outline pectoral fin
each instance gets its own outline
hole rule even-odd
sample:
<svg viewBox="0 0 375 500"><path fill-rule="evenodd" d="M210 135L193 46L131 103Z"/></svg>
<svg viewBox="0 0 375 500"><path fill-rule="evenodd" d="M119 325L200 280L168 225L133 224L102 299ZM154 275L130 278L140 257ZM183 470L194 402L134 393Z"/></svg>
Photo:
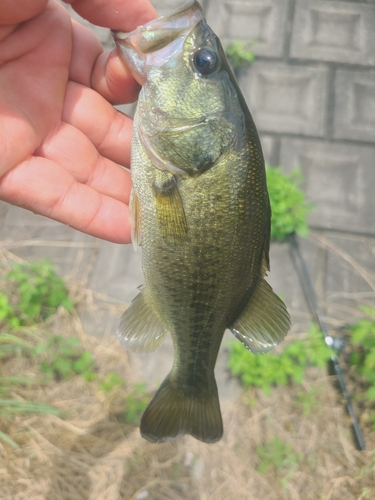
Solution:
<svg viewBox="0 0 375 500"><path fill-rule="evenodd" d="M282 341L290 328L290 318L285 306L281 299L274 293L270 285L261 277L258 286L247 305L235 322L229 327L232 332L243 345L253 353L264 353L271 349Z"/></svg>
<svg viewBox="0 0 375 500"><path fill-rule="evenodd" d="M125 349L131 352L146 353L156 350L160 346L164 339L166 334L166 329L154 311L149 301L147 294L143 288L141 292L137 295L128 308L123 314L120 319L120 323L117 332L118 339Z"/></svg>
<svg viewBox="0 0 375 500"><path fill-rule="evenodd" d="M175 180L173 176L169 175L167 179L153 184L153 189L158 225L163 238L169 242L174 244L182 243L185 239L187 232L187 226L185 214L180 194Z"/></svg>
<svg viewBox="0 0 375 500"><path fill-rule="evenodd" d="M138 198L133 188L130 195L129 206L129 211L131 226L131 237L134 249L137 250L138 246L141 246L142 234L141 230L141 226L140 207Z"/></svg>

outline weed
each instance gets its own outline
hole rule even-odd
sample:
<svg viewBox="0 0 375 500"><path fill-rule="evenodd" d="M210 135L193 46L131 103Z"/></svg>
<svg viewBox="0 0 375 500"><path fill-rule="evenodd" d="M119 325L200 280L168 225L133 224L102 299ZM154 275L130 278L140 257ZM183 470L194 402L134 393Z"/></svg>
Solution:
<svg viewBox="0 0 375 500"><path fill-rule="evenodd" d="M326 346L322 334L313 323L305 341L297 340L287 345L281 354L256 355L251 353L241 344L237 341L229 341L232 346L230 353L228 365L232 375L240 377L241 381L244 386L252 386L261 387L265 394L270 394L271 387L275 385L285 385L291 380L298 384L302 382L307 365L323 367L331 357L332 353L330 348Z"/></svg>
<svg viewBox="0 0 375 500"><path fill-rule="evenodd" d="M362 319L350 328L351 334L351 340L353 344L354 350L351 355L350 364L356 367L357 373L364 378L369 387L366 393L366 398L375 402L375 310L367 307L361 307L372 319Z"/></svg>
<svg viewBox="0 0 375 500"><path fill-rule="evenodd" d="M295 402L296 406L301 407L302 409L302 413L304 417L308 417L312 413L312 409L319 404L318 391L317 387L313 387L308 391L301 391L297 393Z"/></svg>
<svg viewBox="0 0 375 500"><path fill-rule="evenodd" d="M131 424L137 424L142 414L145 410L148 404L149 399L147 395L146 387L144 383L139 383L134 385L134 389L130 393L126 395L125 400L125 422Z"/></svg>
<svg viewBox="0 0 375 500"><path fill-rule="evenodd" d="M234 71L244 68L250 65L254 61L255 57L250 48L256 42L252 41L248 42L238 40L232 42L227 45L226 51L226 55Z"/></svg>
<svg viewBox="0 0 375 500"><path fill-rule="evenodd" d="M0 399L0 414L4 413L8 414L25 413L51 413L56 415L61 413L59 410L55 409L48 405L40 402L24 401L20 401L12 399Z"/></svg>
<svg viewBox="0 0 375 500"><path fill-rule="evenodd" d="M360 499L364 499L363 500L367 499L371 499L372 497L372 490L368 487L364 487L361 492Z"/></svg>
<svg viewBox="0 0 375 500"><path fill-rule="evenodd" d="M41 380L33 377L20 375L8 376L0 376L0 416L11 417L16 414L33 413L44 413L59 414L60 412L54 408L42 402L34 402L22 399L12 399L12 395L22 386L27 386L40 385ZM5 358L16 355L20 352L26 351L30 355L33 351L35 347L33 341L38 336L24 329L16 334L0 333L0 358ZM0 440L6 443L16 450L18 447L17 443L13 440L4 432L0 430Z"/></svg>
<svg viewBox="0 0 375 500"><path fill-rule="evenodd" d="M93 369L93 359L91 353L86 350L82 351L79 340L74 337L65 338L59 335L50 335L46 341L36 346L33 354L37 357L43 356L44 358L40 364L40 369L48 379L65 380L75 374L80 375L87 381L92 380L95 376Z"/></svg>
<svg viewBox="0 0 375 500"><path fill-rule="evenodd" d="M8 296L4 294L0 294L0 323L6 321L7 324L11 327L18 327L20 323L18 318L15 315L13 307L10 305Z"/></svg>
<svg viewBox="0 0 375 500"><path fill-rule="evenodd" d="M56 274L50 261L46 260L39 263L34 262L14 264L12 269L5 277L9 289L11 293L7 295L3 294L0 295L0 321L5 323L10 326L16 328L23 325L29 325L37 323L45 319L56 312L58 307L62 306L69 311L72 309L73 305L68 296L64 281ZM12 296L11 300L8 298Z"/></svg>
<svg viewBox="0 0 375 500"><path fill-rule="evenodd" d="M375 399L375 309L365 306L360 307L369 317L360 320L350 328L352 348L350 359L350 363L355 369L356 374L362 378L366 389L364 394L358 394L357 399L368 402L372 410L374 411ZM375 412L373 411L369 417L373 427L375 430Z"/></svg>
<svg viewBox="0 0 375 500"><path fill-rule="evenodd" d="M10 355L14 355L18 352L25 350L29 352L32 352L34 348L34 344L18 335L5 332L0 334L0 359L8 357Z"/></svg>
<svg viewBox="0 0 375 500"><path fill-rule="evenodd" d="M113 372L108 374L107 374L100 384L100 390L104 392L109 392L116 388L120 387L124 385L124 381L122 379L117 373Z"/></svg>
<svg viewBox="0 0 375 500"><path fill-rule="evenodd" d="M281 440L279 437L275 436L272 441L263 445L257 447L256 453L261 461L257 468L258 471L262 473L267 473L270 469L274 472L276 476L280 478L282 483L286 482L295 470L300 460L300 457L289 444Z"/></svg>
<svg viewBox="0 0 375 500"><path fill-rule="evenodd" d="M270 167L266 164L267 183L271 206L272 213L271 224L271 237L276 240L280 241L284 241L288 235L294 232L301 236L306 236L308 232L307 219L307 214L312 210L312 205L306 205L305 194L297 186L303 181L299 169L296 168L292 173L288 174L283 173L281 167Z"/></svg>

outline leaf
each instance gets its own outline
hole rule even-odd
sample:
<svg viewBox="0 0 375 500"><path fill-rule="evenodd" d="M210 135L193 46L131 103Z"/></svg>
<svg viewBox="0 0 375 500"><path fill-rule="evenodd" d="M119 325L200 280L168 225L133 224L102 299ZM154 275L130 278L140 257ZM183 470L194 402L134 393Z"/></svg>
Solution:
<svg viewBox="0 0 375 500"><path fill-rule="evenodd" d="M361 305L360 308L361 310L370 316L375 320L375 308L370 307L365 305Z"/></svg>
<svg viewBox="0 0 375 500"><path fill-rule="evenodd" d="M79 359L73 363L72 368L75 373L80 374L88 371L92 367L93 363L93 359L91 353L88 351L84 351Z"/></svg>
<svg viewBox="0 0 375 500"><path fill-rule="evenodd" d="M19 445L6 434L4 432L0 431L0 439L9 445L14 449L18 449L20 448Z"/></svg>
<svg viewBox="0 0 375 500"><path fill-rule="evenodd" d="M9 399L0 399L0 413L50 413L58 416L61 412L58 410L44 403L35 402L27 401L21 401Z"/></svg>
<svg viewBox="0 0 375 500"><path fill-rule="evenodd" d="M302 179L299 170L295 170L290 174L284 174L279 166L271 168L266 164L267 183L270 199L272 213L271 224L271 237L280 241L284 241L289 234L295 232L301 236L305 236L308 232L307 223L307 216L313 206L306 204L304 193L298 187Z"/></svg>
<svg viewBox="0 0 375 500"><path fill-rule="evenodd" d="M373 385L366 391L365 395L368 400L375 401L375 386Z"/></svg>
<svg viewBox="0 0 375 500"><path fill-rule="evenodd" d="M255 58L254 54L250 51L250 47L254 42L250 42L246 43L239 40L237 40L228 44L226 51L226 55L234 70L248 66L253 62Z"/></svg>

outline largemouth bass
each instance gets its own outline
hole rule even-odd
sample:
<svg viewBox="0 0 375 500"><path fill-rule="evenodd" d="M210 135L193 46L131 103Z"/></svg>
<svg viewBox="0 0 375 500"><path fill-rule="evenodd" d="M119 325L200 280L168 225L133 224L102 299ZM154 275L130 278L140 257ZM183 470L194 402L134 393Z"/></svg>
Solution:
<svg viewBox="0 0 375 500"><path fill-rule="evenodd" d="M130 205L134 245L141 245L145 281L139 293L121 318L118 335L125 348L134 352L149 352L160 346L167 332L172 335L175 353L173 367L142 416L140 429L142 436L153 442L171 440L187 433L207 443L217 442L222 437L223 428L214 369L222 337L227 327L253 353L264 353L280 342L289 330L290 320L285 306L264 279L269 266L270 220L271 215L261 146L254 123L228 63L219 39L207 24L198 1L192 1L169 16L156 19L130 33L115 32L114 37L118 48L137 81L142 85L134 121L131 163L133 188Z"/></svg>

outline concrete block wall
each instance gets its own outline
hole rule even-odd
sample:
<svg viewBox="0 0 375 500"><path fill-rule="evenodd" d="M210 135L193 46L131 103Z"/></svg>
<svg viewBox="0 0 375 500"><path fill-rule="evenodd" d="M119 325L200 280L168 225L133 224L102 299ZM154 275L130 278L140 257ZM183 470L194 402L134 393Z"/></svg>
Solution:
<svg viewBox="0 0 375 500"><path fill-rule="evenodd" d="M361 1L352 2L337 0L212 0L208 2L207 16L213 28L225 43L234 40L257 40L252 49L257 57L256 62L239 76L240 83L264 143L266 160L273 165L282 165L287 171L299 165L305 177L305 188L308 198L316 206L309 221L317 228L345 230L375 234L373 193L375 188L375 2Z"/></svg>

